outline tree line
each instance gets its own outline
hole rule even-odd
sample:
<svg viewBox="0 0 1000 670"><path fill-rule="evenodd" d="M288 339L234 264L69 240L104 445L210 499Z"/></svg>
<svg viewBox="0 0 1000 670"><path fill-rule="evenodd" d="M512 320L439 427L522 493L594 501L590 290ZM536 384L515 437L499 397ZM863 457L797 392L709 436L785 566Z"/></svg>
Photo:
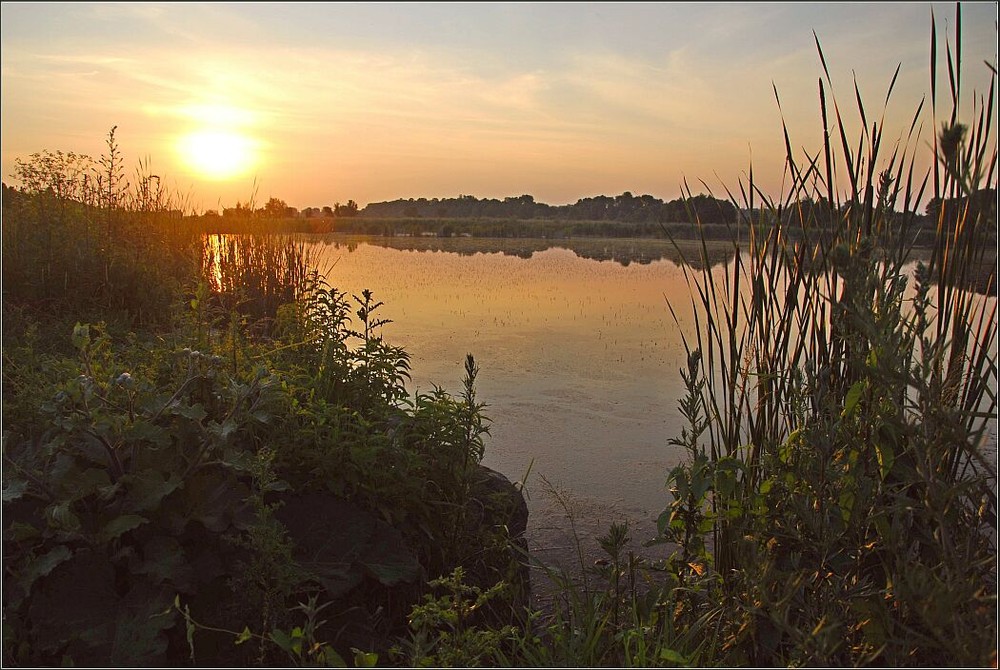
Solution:
<svg viewBox="0 0 1000 670"><path fill-rule="evenodd" d="M244 202L238 202L232 207L223 207L221 216L228 218L296 218L300 217L309 218L347 218L357 216L359 212L359 207L355 201L349 199L346 204L336 203L332 206L314 207L308 207L301 210L287 204L285 200L272 196L262 207L255 207L252 201ZM219 212L215 210L206 210L204 216L219 216Z"/></svg>
<svg viewBox="0 0 1000 670"><path fill-rule="evenodd" d="M482 218L531 220L536 219L578 221L608 221L632 223L692 222L699 220L704 223L736 223L739 212L732 203L702 194L686 199L677 199L667 202L649 195L634 196L629 191L617 196L602 195L580 199L574 204L554 205L538 202L529 194L501 199L480 199L470 195L461 195L456 198L404 199L368 204L360 213L361 217L381 218Z"/></svg>

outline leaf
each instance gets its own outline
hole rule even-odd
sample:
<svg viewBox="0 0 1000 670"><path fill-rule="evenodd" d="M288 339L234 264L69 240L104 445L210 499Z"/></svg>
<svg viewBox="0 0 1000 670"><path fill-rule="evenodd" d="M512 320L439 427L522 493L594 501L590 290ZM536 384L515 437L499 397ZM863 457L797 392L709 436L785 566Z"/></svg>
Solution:
<svg viewBox="0 0 1000 670"><path fill-rule="evenodd" d="M189 477L185 483L177 506L172 508L173 522L182 528L190 521L199 521L211 532L224 532L234 524L249 522L251 514L249 506L245 502L249 492L246 486L237 481L231 473L222 468L212 467L199 470Z"/></svg>
<svg viewBox="0 0 1000 670"><path fill-rule="evenodd" d="M180 475L170 474L165 480L163 474L157 470L150 469L123 476L120 481L123 485L127 485L127 492L125 496L123 508L131 512L145 512L154 510L160 506L161 502L181 485Z"/></svg>
<svg viewBox="0 0 1000 670"><path fill-rule="evenodd" d="M207 412L201 404L189 405L178 404L171 405L169 413L179 416L198 422L202 420L207 416Z"/></svg>
<svg viewBox="0 0 1000 670"><path fill-rule="evenodd" d="M335 598L355 587L366 573L387 587L417 580L422 570L416 558L404 542L399 531L367 512L346 501L322 493L311 493L286 498L283 505L275 511L275 517L285 525L295 546L294 556L302 567L312 572L326 588L330 597Z"/></svg>
<svg viewBox="0 0 1000 670"><path fill-rule="evenodd" d="M148 522L148 519L137 515L128 514L120 516L112 520L103 527L98 536L101 541L106 542L118 537L123 534Z"/></svg>
<svg viewBox="0 0 1000 670"><path fill-rule="evenodd" d="M143 419L138 419L123 431L123 437L130 442L147 442L161 448L171 445L171 437L168 429L154 425Z"/></svg>
<svg viewBox="0 0 1000 670"><path fill-rule="evenodd" d="M660 659L680 666L688 666L688 659L683 655L676 651L669 648L664 648L660 650Z"/></svg>
<svg viewBox="0 0 1000 670"><path fill-rule="evenodd" d="M154 583L168 582L178 589L185 591L190 591L192 584L192 571L183 549L175 538L166 536L155 536L146 542L143 548L143 560L132 570L136 574L147 575L153 579Z"/></svg>
<svg viewBox="0 0 1000 670"><path fill-rule="evenodd" d="M218 436L220 440L225 441L238 430L239 424L232 418L226 418L221 425L212 421L210 424L209 430Z"/></svg>
<svg viewBox="0 0 1000 670"><path fill-rule="evenodd" d="M59 545L34 561L30 569L31 581L40 577L47 575L59 564L71 558L72 553L67 546Z"/></svg>
<svg viewBox="0 0 1000 670"><path fill-rule="evenodd" d="M32 539L40 537L41 533L38 528L30 524L19 522L13 522L6 531L5 538L14 542L21 542L25 540Z"/></svg>
<svg viewBox="0 0 1000 670"><path fill-rule="evenodd" d="M293 642L290 636L280 629L274 629L270 636L272 641L280 647L284 651L287 653L292 653Z"/></svg>
<svg viewBox="0 0 1000 670"><path fill-rule="evenodd" d="M80 520L70 508L71 501L65 501L50 507L46 510L45 514L50 526L58 530L75 531L80 528Z"/></svg>
<svg viewBox="0 0 1000 670"><path fill-rule="evenodd" d="M24 480L16 479L6 481L2 491L2 502L7 503L18 499L25 493L28 487L28 483Z"/></svg>
<svg viewBox="0 0 1000 670"><path fill-rule="evenodd" d="M865 384L863 380L856 381L848 391L845 398L845 405L843 410L841 416L845 418L852 415L860 400L863 393Z"/></svg>
<svg viewBox="0 0 1000 670"><path fill-rule="evenodd" d="M32 592L32 588L38 579L49 574L59 565L73 557L70 549L64 545L59 545L38 558L31 560L24 572L14 581L9 583L5 580L4 602L6 607L16 609L24 599Z"/></svg>
<svg viewBox="0 0 1000 670"><path fill-rule="evenodd" d="M362 668L371 668L376 666L378 661L378 654L374 652L365 652L359 649L352 647L351 650L354 656L355 667Z"/></svg>
<svg viewBox="0 0 1000 670"><path fill-rule="evenodd" d="M112 484L106 469L96 468L89 468L81 472L75 472L71 470L68 476L61 483L62 487L69 490L67 498L71 500L79 500L91 494L98 493Z"/></svg>
<svg viewBox="0 0 1000 670"><path fill-rule="evenodd" d="M345 668L347 665L343 658L331 647L327 645L323 645L320 650L318 659L321 664L326 667ZM377 663L377 654L375 654L375 663ZM373 662L373 665L366 667L375 667Z"/></svg>
<svg viewBox="0 0 1000 670"><path fill-rule="evenodd" d="M670 522L671 514L671 510L666 510L659 515L657 521L657 529L659 535L664 535L667 528Z"/></svg>
<svg viewBox="0 0 1000 670"><path fill-rule="evenodd" d="M235 640L235 645L240 645L252 639L252 634L249 627L245 626L243 630Z"/></svg>
<svg viewBox="0 0 1000 670"><path fill-rule="evenodd" d="M280 479L268 483L267 485L263 487L263 490L273 492L289 491L292 487L285 481Z"/></svg>
<svg viewBox="0 0 1000 670"><path fill-rule="evenodd" d="M174 625L173 610L168 607L173 596L167 590L154 588L140 581L136 582L123 598L116 591L114 568L105 558L89 551L81 551L74 556L74 560L62 563L32 596L28 615L43 651L54 652L65 650L78 664L108 667L143 667L163 665L167 642L163 632Z"/></svg>
<svg viewBox="0 0 1000 670"><path fill-rule="evenodd" d="M895 460L893 451L891 447L885 444L875 443L874 447L876 452L876 456L879 466L881 480L884 480L892 468Z"/></svg>

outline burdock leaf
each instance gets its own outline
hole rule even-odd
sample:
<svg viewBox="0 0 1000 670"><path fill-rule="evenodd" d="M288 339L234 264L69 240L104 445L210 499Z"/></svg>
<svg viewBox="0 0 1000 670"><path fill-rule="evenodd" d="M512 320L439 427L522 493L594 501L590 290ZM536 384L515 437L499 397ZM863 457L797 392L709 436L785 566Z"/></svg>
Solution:
<svg viewBox="0 0 1000 670"><path fill-rule="evenodd" d="M99 534L99 538L105 542L109 541L148 522L146 518L136 515L129 514L120 516L107 523L102 529Z"/></svg>

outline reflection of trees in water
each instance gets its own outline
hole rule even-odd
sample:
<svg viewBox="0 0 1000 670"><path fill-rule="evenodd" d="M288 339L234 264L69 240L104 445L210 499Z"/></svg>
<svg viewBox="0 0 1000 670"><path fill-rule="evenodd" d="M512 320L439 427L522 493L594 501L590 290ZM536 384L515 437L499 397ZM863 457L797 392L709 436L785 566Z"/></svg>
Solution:
<svg viewBox="0 0 1000 670"><path fill-rule="evenodd" d="M552 248L563 248L573 251L578 257L599 261L615 262L625 266L635 263L643 265L666 259L677 265L687 265L699 269L704 266L703 253L700 243L679 242L676 246L668 240L634 239L582 239L552 240L532 238L447 238L425 237L347 237L327 236L322 242L353 251L360 242L400 250L448 252L466 256L497 253L529 259L536 253ZM730 243L708 244L707 262L710 267L734 259L735 251Z"/></svg>

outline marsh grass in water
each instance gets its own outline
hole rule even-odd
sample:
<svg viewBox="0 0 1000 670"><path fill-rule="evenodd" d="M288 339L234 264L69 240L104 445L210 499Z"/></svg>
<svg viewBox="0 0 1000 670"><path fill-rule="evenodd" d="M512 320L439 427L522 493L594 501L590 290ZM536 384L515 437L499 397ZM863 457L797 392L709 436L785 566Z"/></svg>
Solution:
<svg viewBox="0 0 1000 670"><path fill-rule="evenodd" d="M932 257L908 276L915 209L930 178L915 174L913 126L906 145L883 157L881 121L870 123L859 95L856 107L865 129L857 141L848 139L818 41L826 78L820 81L820 101L825 140L821 156L795 157L786 133L786 165L793 182L784 202L769 201L751 182L739 185L748 209L763 199L762 219L753 222L732 271L720 285L711 273L689 273L699 330L685 377L690 393L682 408L692 425L683 437L691 458L669 474L674 501L660 519L661 537L680 544L679 578L706 566L716 578L707 591L726 608L726 658L737 664L778 665L988 665L996 662L996 468L985 450L996 413L996 300L967 291L967 272L995 242L996 216L967 204L995 175L996 151L990 120L994 92L978 100L971 131L958 121L958 62L947 56L953 111L934 136L933 194L941 206ZM832 226L806 220L806 239L790 244L777 213L806 194L828 204Z"/></svg>

